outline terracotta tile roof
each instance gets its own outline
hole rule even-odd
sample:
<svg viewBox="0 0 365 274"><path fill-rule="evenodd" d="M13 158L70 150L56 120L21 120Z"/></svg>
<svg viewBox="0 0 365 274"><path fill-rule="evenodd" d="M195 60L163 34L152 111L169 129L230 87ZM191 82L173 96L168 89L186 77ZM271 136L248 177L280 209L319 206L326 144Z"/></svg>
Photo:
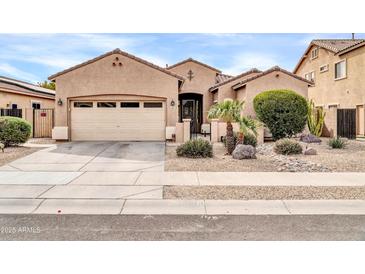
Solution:
<svg viewBox="0 0 365 274"><path fill-rule="evenodd" d="M338 53L345 50L355 46L361 43L365 42L365 39L317 39L312 41L312 45L313 44L331 51L335 53Z"/></svg>
<svg viewBox="0 0 365 274"><path fill-rule="evenodd" d="M271 73L275 71L279 71L293 77L297 79L305 82L309 84L307 85L313 85L313 82L306 80L306 79L299 76L281 68L279 66L275 66L261 73L249 78L242 81L232 86L233 89L235 90L243 86L247 83L251 81L255 80L263 76Z"/></svg>
<svg viewBox="0 0 365 274"><path fill-rule="evenodd" d="M169 71L168 70L149 62L143 59L123 51L118 48L114 50L101 55L97 57L77 65L57 73L52 75L48 77L49 80L53 80L59 76L74 70L92 63L113 54L120 54L136 61L151 67L165 73L169 75L177 78L181 80L186 80L181 76L176 74Z"/></svg>
<svg viewBox="0 0 365 274"><path fill-rule="evenodd" d="M219 72L216 76L215 80L215 84L217 84L225 81L233 77L233 76L220 73Z"/></svg>
<svg viewBox="0 0 365 274"><path fill-rule="evenodd" d="M187 58L189 59L184 60L173 65L167 67L166 69L168 70L183 64L189 62L193 62L205 67L212 70L217 72L220 73L221 73L221 71L213 67L196 60L192 58Z"/></svg>
<svg viewBox="0 0 365 274"><path fill-rule="evenodd" d="M45 88L26 82L7 77L1 76L0 77L0 89L3 88L8 90L9 89L16 91L29 93L32 95L38 95L36 94L43 95L54 97L55 95L55 91L50 89Z"/></svg>
<svg viewBox="0 0 365 274"><path fill-rule="evenodd" d="M361 46L365 45L365 39L315 39L317 40L312 40L311 42L302 56L293 71L295 74L298 69L303 61L307 56L308 53L312 46L317 46L326 49L330 51L336 55L340 55L355 49Z"/></svg>
<svg viewBox="0 0 365 274"><path fill-rule="evenodd" d="M214 90L220 86L224 85L225 84L238 79L244 76L248 75L252 73L261 73L261 71L255 68L254 68L250 70L233 77L229 78L222 82L218 83L210 88L209 87L209 91L213 91Z"/></svg>

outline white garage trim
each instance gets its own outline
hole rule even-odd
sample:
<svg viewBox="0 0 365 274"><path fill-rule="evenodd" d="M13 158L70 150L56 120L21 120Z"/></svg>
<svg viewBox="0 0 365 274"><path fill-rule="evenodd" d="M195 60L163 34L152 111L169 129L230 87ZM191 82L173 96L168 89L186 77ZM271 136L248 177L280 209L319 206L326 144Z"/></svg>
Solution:
<svg viewBox="0 0 365 274"><path fill-rule="evenodd" d="M70 112L71 140L88 141L165 141L166 119L166 103L163 101L131 100L74 100L70 102Z"/></svg>

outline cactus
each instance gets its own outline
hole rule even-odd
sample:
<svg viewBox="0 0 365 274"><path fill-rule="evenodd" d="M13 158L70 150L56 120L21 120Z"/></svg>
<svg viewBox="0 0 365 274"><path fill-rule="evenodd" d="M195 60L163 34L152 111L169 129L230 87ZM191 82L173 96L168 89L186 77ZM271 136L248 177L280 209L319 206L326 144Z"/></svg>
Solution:
<svg viewBox="0 0 365 274"><path fill-rule="evenodd" d="M326 113L324 112L322 108L315 108L314 102L311 99L308 103L308 107L307 122L310 133L318 137L322 135L323 126Z"/></svg>

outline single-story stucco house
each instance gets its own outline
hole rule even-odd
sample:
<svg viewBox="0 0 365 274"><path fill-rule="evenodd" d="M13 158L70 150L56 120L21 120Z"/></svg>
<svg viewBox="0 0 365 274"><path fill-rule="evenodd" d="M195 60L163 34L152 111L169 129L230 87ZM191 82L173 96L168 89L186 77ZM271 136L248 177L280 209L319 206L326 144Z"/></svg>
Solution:
<svg viewBox="0 0 365 274"><path fill-rule="evenodd" d="M56 82L55 125L52 134L54 139L73 140L103 140L162 141L176 135L176 140L181 140L184 133L184 120L191 119L193 123L191 129L197 132L208 131L209 122L207 118L207 112L212 105L227 98L245 100L245 115L255 116L252 105L252 100L256 94L269 89L291 89L306 97L310 81L277 67L268 70L264 72L254 69L234 77L224 74L220 70L190 58L174 65L163 68L120 50L116 49L98 57L50 76L49 80Z"/></svg>
<svg viewBox="0 0 365 274"><path fill-rule="evenodd" d="M0 107L2 115L9 115L10 112L15 113L18 109L19 116L27 120L32 123L33 119L33 109L53 109L55 105L55 91L48 89L26 82L2 76L0 76Z"/></svg>

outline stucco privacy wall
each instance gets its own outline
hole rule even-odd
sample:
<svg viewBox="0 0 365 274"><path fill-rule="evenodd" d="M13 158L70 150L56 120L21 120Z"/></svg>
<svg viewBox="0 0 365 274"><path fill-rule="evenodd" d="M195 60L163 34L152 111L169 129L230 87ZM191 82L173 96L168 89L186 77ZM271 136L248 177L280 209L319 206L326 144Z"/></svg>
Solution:
<svg viewBox="0 0 365 274"><path fill-rule="evenodd" d="M69 124L69 116L67 102L76 97L80 98L84 96L88 98L102 95L106 98L112 98L108 96L123 95L143 96L147 97L153 100L153 97L163 98L166 102L166 108L167 126L175 126L178 118L178 105L171 106L171 100L178 101L178 79L168 74L125 56L121 54L112 54L103 58L56 77L56 102L60 99L65 103L61 106L56 104L55 111L55 127L67 127ZM113 66L113 62L118 58L117 65ZM119 61L122 65L118 65Z"/></svg>
<svg viewBox="0 0 365 274"><path fill-rule="evenodd" d="M270 73L262 76L252 81L247 82L244 87L236 91L236 99L241 101L244 100L245 104L243 112L243 115L254 117L256 116L253 105L253 100L255 96L264 91L270 90L281 89L287 89L292 90L306 98L307 98L308 94L308 83L301 80L295 78L287 74L280 71L274 71Z"/></svg>
<svg viewBox="0 0 365 274"><path fill-rule="evenodd" d="M195 93L203 95L203 123L208 123L207 114L210 107L213 103L213 95L207 90L215 84L215 80L217 71L208 68L192 61L186 62L171 68L168 70L182 76L186 79L180 90L180 94L185 93ZM191 70L193 73L193 77L190 81L188 78L188 72Z"/></svg>

